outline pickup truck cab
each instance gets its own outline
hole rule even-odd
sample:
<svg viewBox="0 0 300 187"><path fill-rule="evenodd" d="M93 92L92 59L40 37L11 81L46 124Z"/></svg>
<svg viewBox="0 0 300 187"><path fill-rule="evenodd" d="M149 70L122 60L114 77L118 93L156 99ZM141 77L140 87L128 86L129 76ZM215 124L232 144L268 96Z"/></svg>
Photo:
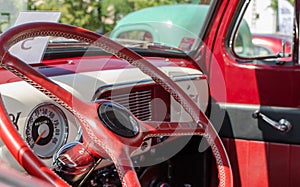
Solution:
<svg viewBox="0 0 300 187"><path fill-rule="evenodd" d="M298 171L293 169L298 163L296 157L300 141L298 134L300 130L296 123L300 120L299 112L300 88L297 82L299 78L298 41L297 32L292 32L298 28L289 19L285 22L290 32L280 33L274 27L280 23L273 21L273 14L282 11L282 9L273 10L264 2L251 1L248 3L241 1L224 2L218 3L218 11L210 17L210 29L204 31L207 19L204 19L208 12L209 5L180 5L153 7L132 13L122 19L111 33L110 37L122 40L127 39L130 32L144 32L151 36L153 43L162 43L188 52L208 77L211 103L208 113L215 126L223 138L228 151L229 157L232 161L234 176L234 185L239 186L295 186L297 179ZM163 27L157 27L152 25L166 23L176 27L182 32L170 32L167 24ZM294 5L290 5L288 10L284 7L293 20ZM199 42L206 48L197 48ZM143 40L143 38L136 38L136 40ZM189 20L194 20L191 25ZM223 14L219 11L223 8ZM135 33L133 37L139 37ZM154 30L158 28L162 30Z"/></svg>
<svg viewBox="0 0 300 187"><path fill-rule="evenodd" d="M122 18L108 37L72 25L44 22L28 23L14 27L0 35L1 97L0 102L0 170L0 184L20 186L29 184L33 186L125 186L129 187L146 186L152 187L167 186L250 186L298 186L300 182L299 172L300 142L300 88L299 43L300 1L279 1L201 0L191 5L168 5L136 11ZM11 48L21 42L21 52L27 52L31 47L30 42L40 36L51 37L39 63L27 63L21 58L11 52ZM281 39L281 48L269 53L259 52L253 36L263 35L273 36L279 34L288 36ZM119 10L113 4L107 8ZM2 176L3 172L9 172L8 176Z"/></svg>

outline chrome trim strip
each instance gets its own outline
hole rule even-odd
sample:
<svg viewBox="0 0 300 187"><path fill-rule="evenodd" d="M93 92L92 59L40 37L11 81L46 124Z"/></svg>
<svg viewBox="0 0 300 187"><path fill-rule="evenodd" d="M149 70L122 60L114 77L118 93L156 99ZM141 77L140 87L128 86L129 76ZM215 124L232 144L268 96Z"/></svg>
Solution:
<svg viewBox="0 0 300 187"><path fill-rule="evenodd" d="M250 0L246 0L243 6L242 7L240 12L241 12L238 16L237 21L236 19L236 23L237 23L239 24L235 24L232 30L232 32L230 36L229 44L228 44L230 48L233 48L233 43L235 36L238 31L239 25L240 25L244 15L246 11L248 6L249 6L250 2Z"/></svg>
<svg viewBox="0 0 300 187"><path fill-rule="evenodd" d="M120 89L128 87L139 86L145 86L155 84L155 82L151 79L143 79L145 80L126 82L122 83L110 84L106 84L101 86L97 88L93 97L92 100L93 101L97 100L101 94L102 95L105 92L113 89L114 88ZM177 76L171 77L173 81L177 82L191 80L206 80L207 78L207 76L203 74L190 74L192 75L187 75Z"/></svg>
<svg viewBox="0 0 300 187"><path fill-rule="evenodd" d="M286 111L295 110L299 110L300 108L294 107L284 107L272 106L268 106L256 104L245 104L233 103L217 102L212 104L216 104L219 105L222 109L226 109L227 107L231 108L250 109L257 109L262 108L266 109L279 110L288 110Z"/></svg>

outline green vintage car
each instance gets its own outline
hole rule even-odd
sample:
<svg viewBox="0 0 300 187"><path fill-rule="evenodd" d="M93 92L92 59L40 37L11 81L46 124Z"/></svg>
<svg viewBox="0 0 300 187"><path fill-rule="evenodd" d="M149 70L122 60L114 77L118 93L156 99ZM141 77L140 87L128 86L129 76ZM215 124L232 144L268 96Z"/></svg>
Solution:
<svg viewBox="0 0 300 187"><path fill-rule="evenodd" d="M119 21L111 33L110 38L120 41L123 44L132 46L137 45L143 45L146 47L164 47L167 49L179 49L185 52L190 52L196 49L196 47L201 42L199 38L199 33L204 33L200 31L205 25L205 20L209 7L208 5L184 4L180 4L176 5L169 5L147 8L129 14ZM241 56L249 56L253 55L253 51L252 36L247 22L243 20L239 29L239 31L234 41L235 51L237 53ZM190 22L190 20L195 20L194 22Z"/></svg>

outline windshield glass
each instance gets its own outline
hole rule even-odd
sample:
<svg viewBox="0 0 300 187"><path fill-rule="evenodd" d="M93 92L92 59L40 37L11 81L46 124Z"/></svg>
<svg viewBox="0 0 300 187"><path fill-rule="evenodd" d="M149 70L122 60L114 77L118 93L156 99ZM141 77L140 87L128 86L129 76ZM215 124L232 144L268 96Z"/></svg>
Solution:
<svg viewBox="0 0 300 187"><path fill-rule="evenodd" d="M125 45L128 47L163 50L174 52L187 53L197 48L200 43L201 31L205 25L205 21L212 3L211 0L158 0L152 1L130 0L77 0L73 1L65 0L43 0L45 1L35 0L22 1L16 0L0 0L2 6L0 8L0 33L4 32L15 25L21 24L30 21L27 19L33 19L29 22L38 21L50 21L63 23L85 28L104 35ZM26 19L19 19L25 17L24 12L44 13L51 12L58 13L50 19L49 15L44 16L48 19L43 19L41 15L36 15ZM63 40L55 38L54 40L59 41Z"/></svg>

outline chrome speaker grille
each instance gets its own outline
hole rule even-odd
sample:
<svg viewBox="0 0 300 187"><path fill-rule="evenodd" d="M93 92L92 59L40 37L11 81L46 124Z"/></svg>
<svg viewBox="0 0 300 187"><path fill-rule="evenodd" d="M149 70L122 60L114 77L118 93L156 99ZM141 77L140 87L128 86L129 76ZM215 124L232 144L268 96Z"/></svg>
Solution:
<svg viewBox="0 0 300 187"><path fill-rule="evenodd" d="M140 120L145 121L151 120L152 119L152 115L151 94L151 90L142 90L140 91L133 91L130 93L118 94L114 94L110 96L105 97L101 97L101 99L104 99L111 100L120 104L127 108L130 111Z"/></svg>

